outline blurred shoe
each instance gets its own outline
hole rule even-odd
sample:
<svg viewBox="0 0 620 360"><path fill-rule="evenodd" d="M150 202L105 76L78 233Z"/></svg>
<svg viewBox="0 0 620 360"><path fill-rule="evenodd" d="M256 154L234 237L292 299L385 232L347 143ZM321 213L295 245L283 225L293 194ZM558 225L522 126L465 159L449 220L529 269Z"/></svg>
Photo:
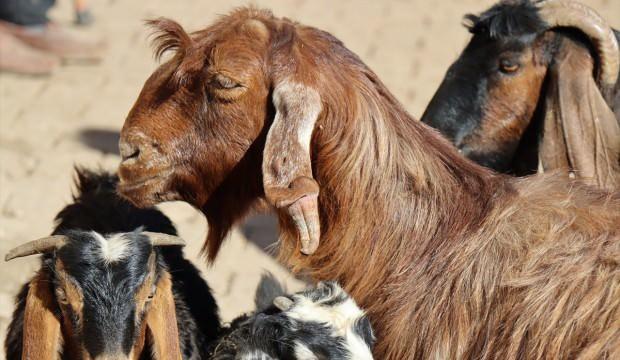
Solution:
<svg viewBox="0 0 620 360"><path fill-rule="evenodd" d="M0 29L0 71L5 71L29 75L48 75L54 72L60 65L60 59L53 55L42 52L32 48L10 34L8 34Z"/></svg>
<svg viewBox="0 0 620 360"><path fill-rule="evenodd" d="M87 9L86 10L76 11L75 22L76 25L82 26L86 26L91 25L94 21L94 17L91 12Z"/></svg>
<svg viewBox="0 0 620 360"><path fill-rule="evenodd" d="M77 34L56 24L50 23L39 26L21 26L6 22L0 20L0 29L8 32L31 46L58 56L65 60L100 61L106 48L106 44L104 40L91 38L83 34Z"/></svg>

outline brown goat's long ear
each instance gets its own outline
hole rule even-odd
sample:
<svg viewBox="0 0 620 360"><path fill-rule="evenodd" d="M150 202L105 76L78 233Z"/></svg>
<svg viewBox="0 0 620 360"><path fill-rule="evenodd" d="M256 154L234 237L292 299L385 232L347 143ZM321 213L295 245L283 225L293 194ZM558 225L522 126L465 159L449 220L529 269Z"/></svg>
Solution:
<svg viewBox="0 0 620 360"><path fill-rule="evenodd" d="M620 127L616 118L601 93L593 77L593 60L588 50L572 41L565 39L555 62L549 70L548 87L546 92L543 136L539 156L539 170L559 168L573 172L576 177L590 184L609 189L616 189L620 182Z"/></svg>
<svg viewBox="0 0 620 360"><path fill-rule="evenodd" d="M159 360L168 359L182 359L181 355L174 299L172 291L172 283L169 273L164 272L158 282L154 297L146 316L146 325L153 341L151 345L154 358Z"/></svg>
<svg viewBox="0 0 620 360"><path fill-rule="evenodd" d="M294 223L300 239L302 252L308 255L314 253L319 245L320 231L320 225L318 211L318 200L319 186L313 178L312 173L310 150L310 143L314 126L321 111L321 100L317 91L302 84L285 81L275 87L273 93L273 101L276 111L274 119L267 136L263 156L262 172L264 189L267 200L275 207L286 211Z"/></svg>
<svg viewBox="0 0 620 360"><path fill-rule="evenodd" d="M57 308L56 301L51 289L51 280L48 272L41 270L31 281L26 299L25 314L24 312L22 359L57 359L61 344L61 333L60 320L56 317Z"/></svg>

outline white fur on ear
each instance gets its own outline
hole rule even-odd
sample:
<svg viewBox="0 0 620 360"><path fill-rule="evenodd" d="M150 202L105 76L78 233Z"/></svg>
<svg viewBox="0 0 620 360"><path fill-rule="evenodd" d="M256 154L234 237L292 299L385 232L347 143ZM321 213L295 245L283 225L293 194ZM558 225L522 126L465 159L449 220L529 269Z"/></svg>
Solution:
<svg viewBox="0 0 620 360"><path fill-rule="evenodd" d="M316 90L303 84L287 81L283 81L275 87L273 94L273 102L276 109L276 114L267 136L263 156L263 182L266 198L276 208L285 209L295 225L300 239L302 252L309 255L315 252L319 245L320 227L318 208L318 200L319 186L313 178L310 153L310 146L313 130L319 115L322 110L320 96Z"/></svg>

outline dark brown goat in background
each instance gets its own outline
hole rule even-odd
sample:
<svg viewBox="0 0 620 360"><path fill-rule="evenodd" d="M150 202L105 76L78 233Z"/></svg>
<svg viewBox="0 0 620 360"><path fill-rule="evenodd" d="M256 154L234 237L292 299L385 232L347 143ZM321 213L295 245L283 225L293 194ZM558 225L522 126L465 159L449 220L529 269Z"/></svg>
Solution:
<svg viewBox="0 0 620 360"><path fill-rule="evenodd" d="M337 39L321 30L276 17L269 12L250 8L237 10L201 31L189 35L176 23L163 19L151 23L159 30L158 53L174 48L177 52L148 79L122 130L120 144L122 158L120 192L141 207L167 200L186 200L205 214L210 226L205 248L210 260L214 259L231 226L249 211L269 203L276 209L280 222L280 258L294 270L307 272L317 280L330 279L339 281L367 311L377 334L376 357L381 359L620 358L620 197L550 174L521 179L498 175L462 157L441 135L412 118L372 71Z"/></svg>
<svg viewBox="0 0 620 360"><path fill-rule="evenodd" d="M506 173L521 175L560 169L590 184L610 189L620 187L620 84L618 74L620 68L619 33L611 28L606 21L587 6L575 2L553 0L534 3L529 0L504 0L479 15L466 15L466 21L472 38L457 60L450 66L442 83L422 116L422 121L438 129L455 144L464 155L481 164Z"/></svg>

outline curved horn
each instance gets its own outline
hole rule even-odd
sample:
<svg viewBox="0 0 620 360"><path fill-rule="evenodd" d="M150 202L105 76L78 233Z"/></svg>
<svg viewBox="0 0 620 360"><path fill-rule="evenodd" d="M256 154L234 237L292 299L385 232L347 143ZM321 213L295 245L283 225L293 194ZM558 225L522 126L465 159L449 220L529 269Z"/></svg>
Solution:
<svg viewBox="0 0 620 360"><path fill-rule="evenodd" d="M23 244L12 249L7 253L5 257L5 261L9 261L16 258L21 257L44 253L54 249L57 249L63 246L67 241L69 237L62 235L54 235L50 236L31 241L27 243Z"/></svg>
<svg viewBox="0 0 620 360"><path fill-rule="evenodd" d="M184 240L180 237L163 233L151 232L145 231L141 233L146 236L150 239L152 246L185 246L186 244Z"/></svg>
<svg viewBox="0 0 620 360"><path fill-rule="evenodd" d="M537 5L539 9L539 16L551 27L573 27L578 29L588 36L594 44L598 54L600 64L599 69L598 80L604 94L608 94L614 87L618 78L618 74L620 67L620 52L617 40L612 29L602 17L591 8L580 3L564 0L549 0L541 2Z"/></svg>
<svg viewBox="0 0 620 360"><path fill-rule="evenodd" d="M274 299L273 303L276 307L277 308L282 311L287 311L293 306L294 302L290 299L284 296L279 296Z"/></svg>

